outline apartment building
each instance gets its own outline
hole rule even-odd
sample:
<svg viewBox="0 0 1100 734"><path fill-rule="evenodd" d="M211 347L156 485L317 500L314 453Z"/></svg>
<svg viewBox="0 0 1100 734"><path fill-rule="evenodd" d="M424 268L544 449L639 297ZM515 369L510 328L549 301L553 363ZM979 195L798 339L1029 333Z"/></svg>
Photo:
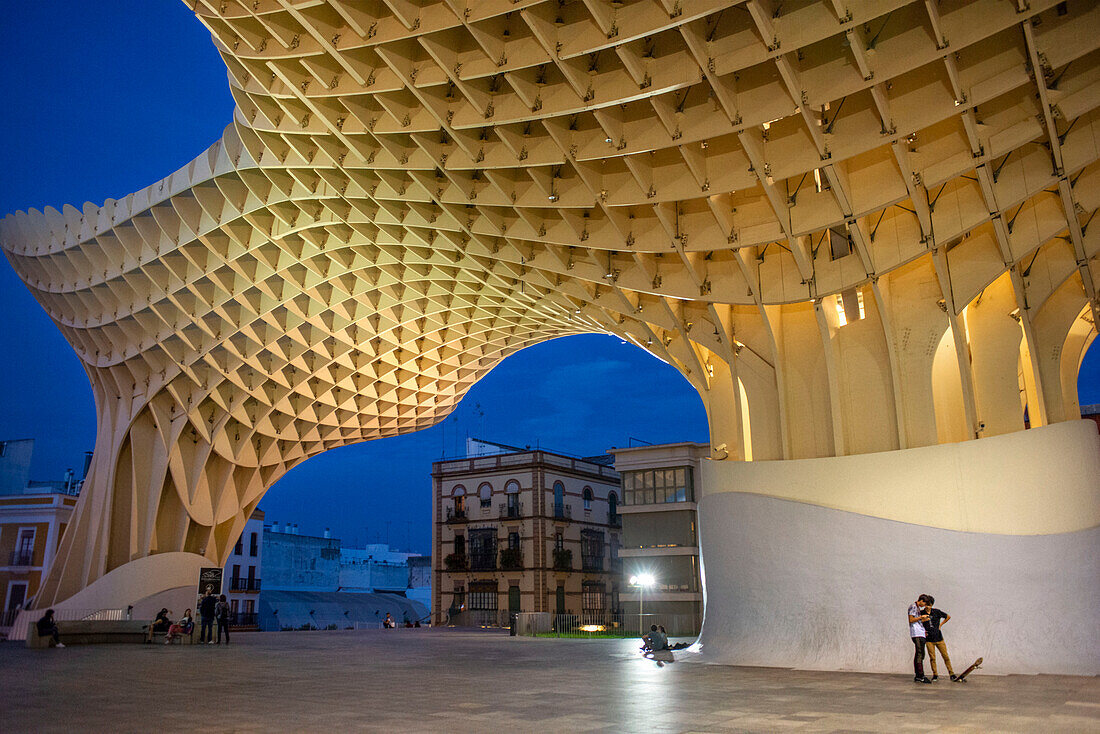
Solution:
<svg viewBox="0 0 1100 734"><path fill-rule="evenodd" d="M261 591L264 514L262 510L256 509L250 516L245 528L233 549L225 565L223 589L231 606L231 625L244 628L257 628L258 621L259 595Z"/></svg>
<svg viewBox="0 0 1100 734"><path fill-rule="evenodd" d="M610 456L577 458L553 452L472 440L467 443L467 458L433 462L433 494L434 498L432 616L434 624L506 625L508 612L547 612L561 614L614 611L619 605L620 549L619 476L610 466Z"/></svg>
<svg viewBox="0 0 1100 734"><path fill-rule="evenodd" d="M65 529L76 505L79 492L90 461L90 451L85 455L84 472L78 477L72 468L67 470L63 480L38 481L29 478L34 445L34 439L0 441L0 599L4 603L0 610L0 629L9 627L20 609L31 603L52 563Z"/></svg>
<svg viewBox="0 0 1100 734"><path fill-rule="evenodd" d="M610 450L622 482L621 507L623 522L623 546L620 554L623 559L623 590L620 595L623 605L633 611L644 607L644 613L660 616L672 634L689 635L698 633L702 621L703 599L700 571L697 514L697 484L701 462L709 456L709 445L697 443L674 443ZM652 577L653 584L648 587L628 583L631 577Z"/></svg>

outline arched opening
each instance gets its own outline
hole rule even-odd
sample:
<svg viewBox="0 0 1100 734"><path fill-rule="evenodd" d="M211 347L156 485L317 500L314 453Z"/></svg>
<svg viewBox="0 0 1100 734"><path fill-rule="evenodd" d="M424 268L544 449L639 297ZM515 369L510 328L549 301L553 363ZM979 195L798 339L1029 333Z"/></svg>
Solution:
<svg viewBox="0 0 1100 734"><path fill-rule="evenodd" d="M1060 371L1062 396L1067 418L1072 419L1081 416L1082 406L1100 403L1100 348L1096 348L1097 325L1092 322L1092 312L1090 307L1086 304L1074 320L1062 346L1059 365Z"/></svg>
<svg viewBox="0 0 1100 734"><path fill-rule="evenodd" d="M585 486L582 492L583 509L584 509L586 513L592 510L593 492L592 488Z"/></svg>
<svg viewBox="0 0 1100 734"><path fill-rule="evenodd" d="M553 486L553 491L554 499L553 503L554 507L554 518L561 518L565 517L565 490L564 485L560 482L555 482Z"/></svg>
<svg viewBox="0 0 1100 734"><path fill-rule="evenodd" d="M505 487L505 498L506 500L504 508L506 517L511 518L518 518L522 516L522 507L520 501L520 486L518 482L514 480L509 480Z"/></svg>
<svg viewBox="0 0 1100 734"><path fill-rule="evenodd" d="M964 441L971 437L966 418L960 369L953 330L949 325L936 348L932 369L932 389L938 444Z"/></svg>
<svg viewBox="0 0 1100 734"><path fill-rule="evenodd" d="M613 491L608 494L608 504L609 524L615 526L619 524L618 505L618 495Z"/></svg>
<svg viewBox="0 0 1100 734"><path fill-rule="evenodd" d="M453 511L450 519L464 519L466 516L466 505L465 488L461 485L457 485L452 492L453 500Z"/></svg>
<svg viewBox="0 0 1100 734"><path fill-rule="evenodd" d="M483 510L491 507L492 497L492 492L493 492L491 484L486 482L481 484L478 490L478 494L480 501L480 506Z"/></svg>

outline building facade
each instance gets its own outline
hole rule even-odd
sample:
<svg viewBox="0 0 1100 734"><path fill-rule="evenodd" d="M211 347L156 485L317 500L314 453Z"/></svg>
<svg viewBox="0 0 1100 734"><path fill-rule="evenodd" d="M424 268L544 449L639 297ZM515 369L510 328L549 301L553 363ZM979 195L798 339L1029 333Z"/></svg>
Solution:
<svg viewBox="0 0 1100 734"><path fill-rule="evenodd" d="M610 612L618 608L620 527L618 474L598 458L580 459L546 451L502 447L498 454L435 462L432 471L434 504L432 610L434 624L505 624L509 612L544 612L567 614Z"/></svg>
<svg viewBox="0 0 1100 734"><path fill-rule="evenodd" d="M0 564L0 591L3 595L3 613L0 617L0 627L10 627L18 611L26 606L37 594L42 579L52 563L61 539L77 501L77 496L55 491L28 494L0 496Z"/></svg>
<svg viewBox="0 0 1100 734"><path fill-rule="evenodd" d="M35 439L0 440L0 602L0 629L9 628L20 609L31 606L56 555L64 532L71 519L88 465L89 452L86 456L83 473L78 476L70 467L62 480L34 480L29 477Z"/></svg>
<svg viewBox="0 0 1100 734"><path fill-rule="evenodd" d="M223 590L230 604L233 624L239 627L255 628L257 624L257 615L261 590L264 522L264 511L256 509L252 513L225 566L223 580Z"/></svg>
<svg viewBox="0 0 1100 734"><path fill-rule="evenodd" d="M672 635L695 635L701 626L703 605L698 534L697 495L701 462L709 456L709 445L696 443L670 444L611 450L622 482L621 506L623 534L623 590L620 595L623 605L654 615L654 623L664 623ZM655 583L649 588L629 584L630 577L651 575Z"/></svg>

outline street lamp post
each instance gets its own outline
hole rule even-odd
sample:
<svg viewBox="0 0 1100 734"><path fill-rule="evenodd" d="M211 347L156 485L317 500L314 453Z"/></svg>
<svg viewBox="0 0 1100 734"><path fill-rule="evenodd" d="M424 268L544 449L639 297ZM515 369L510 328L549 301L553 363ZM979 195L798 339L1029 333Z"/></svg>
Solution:
<svg viewBox="0 0 1100 734"><path fill-rule="evenodd" d="M639 603L639 635L645 635L643 620L643 605L644 589L651 587L655 584L655 578L653 574L649 573L644 573L633 576L631 576L629 580L630 585L638 589Z"/></svg>

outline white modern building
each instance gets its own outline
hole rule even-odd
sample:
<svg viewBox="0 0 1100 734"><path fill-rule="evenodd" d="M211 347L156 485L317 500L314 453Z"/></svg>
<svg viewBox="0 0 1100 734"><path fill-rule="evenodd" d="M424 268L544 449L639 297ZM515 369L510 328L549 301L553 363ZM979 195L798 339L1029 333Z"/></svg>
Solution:
<svg viewBox="0 0 1100 734"><path fill-rule="evenodd" d="M223 590L231 606L231 612L234 624L240 627L253 628L257 626L258 599L261 592L263 548L264 511L257 509L252 512L242 534L233 548L224 570L223 579Z"/></svg>
<svg viewBox="0 0 1100 734"><path fill-rule="evenodd" d="M623 537L620 555L623 559L622 590L619 598L624 606L659 616L671 634L686 635L698 633L702 622L703 590L700 572L697 495L701 464L709 458L709 445L696 443L672 443L610 450L622 482L621 506ZM641 584L637 579L652 579L652 584Z"/></svg>

